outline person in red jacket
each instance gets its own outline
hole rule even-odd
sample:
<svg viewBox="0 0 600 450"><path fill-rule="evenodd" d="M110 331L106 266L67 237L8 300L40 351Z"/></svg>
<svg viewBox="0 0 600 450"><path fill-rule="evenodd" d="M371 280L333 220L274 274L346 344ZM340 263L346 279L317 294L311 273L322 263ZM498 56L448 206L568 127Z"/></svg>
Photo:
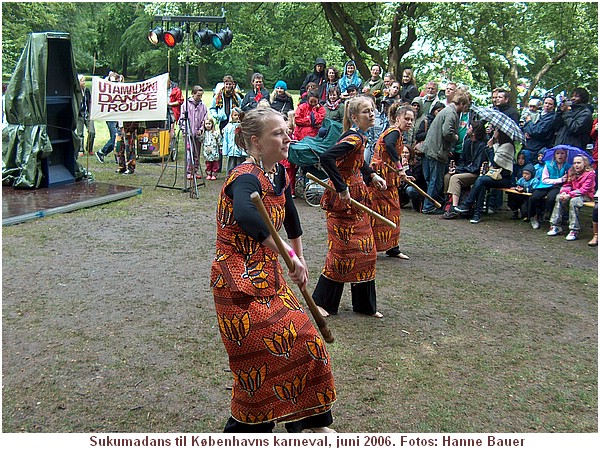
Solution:
<svg viewBox="0 0 600 450"><path fill-rule="evenodd" d="M307 95L307 102L298 105L295 112L295 122L296 126L294 132L294 139L299 141L308 136L313 137L317 136L320 127L325 117L325 108L319 104L318 92L314 91L310 91Z"/></svg>
<svg viewBox="0 0 600 450"><path fill-rule="evenodd" d="M169 88L168 86L169 94L169 101L168 105L174 116L175 122L179 121L181 110L181 106L184 102L184 100L181 89L179 87L176 83L169 79Z"/></svg>
<svg viewBox="0 0 600 450"><path fill-rule="evenodd" d="M169 96L168 107L168 126L170 137L170 142L174 145L175 129L175 123L178 123L180 117L181 111L181 106L184 102L182 92L178 85L169 78L168 85L168 92Z"/></svg>

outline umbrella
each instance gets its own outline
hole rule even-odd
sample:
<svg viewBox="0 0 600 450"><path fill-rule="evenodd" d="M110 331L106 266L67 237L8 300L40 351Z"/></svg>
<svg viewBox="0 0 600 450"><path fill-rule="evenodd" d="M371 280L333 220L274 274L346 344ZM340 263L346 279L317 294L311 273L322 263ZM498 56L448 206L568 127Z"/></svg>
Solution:
<svg viewBox="0 0 600 450"><path fill-rule="evenodd" d="M473 106L471 109L482 119L493 125L495 127L502 131L514 141L519 141L525 144L525 138L524 134L518 125L513 120L503 113L497 110L487 107L479 107Z"/></svg>
<svg viewBox="0 0 600 450"><path fill-rule="evenodd" d="M563 150L567 152L567 163L572 164L575 156L581 155L586 156L589 160L591 165L594 161L594 160L589 153L577 147L568 145L562 145L562 144L546 150L541 160L548 161L552 161L556 150Z"/></svg>

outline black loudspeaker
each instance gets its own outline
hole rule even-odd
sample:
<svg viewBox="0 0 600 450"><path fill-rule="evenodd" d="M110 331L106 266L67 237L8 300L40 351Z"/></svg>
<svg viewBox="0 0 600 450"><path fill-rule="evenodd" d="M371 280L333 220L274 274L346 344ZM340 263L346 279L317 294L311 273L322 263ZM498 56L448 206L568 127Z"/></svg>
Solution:
<svg viewBox="0 0 600 450"><path fill-rule="evenodd" d="M73 75L75 71L72 65L72 53L71 42L67 35L55 35L49 34L47 40L48 59L47 63L46 88L47 129L53 150L50 156L42 160L43 180L42 184L46 187L74 182L75 178L76 158L73 137L73 131L76 121L73 110L74 84Z"/></svg>

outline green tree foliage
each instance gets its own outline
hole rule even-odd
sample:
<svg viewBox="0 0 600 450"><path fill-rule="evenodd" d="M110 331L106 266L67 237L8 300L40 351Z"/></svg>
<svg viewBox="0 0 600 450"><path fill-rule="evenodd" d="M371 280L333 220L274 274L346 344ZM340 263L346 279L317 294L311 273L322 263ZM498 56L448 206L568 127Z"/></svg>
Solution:
<svg viewBox="0 0 600 450"><path fill-rule="evenodd" d="M425 24L425 33L436 53L438 69L455 67L457 61L468 67L477 86L488 91L498 86L508 86L511 90L513 101L520 95L525 103L532 92L550 89L574 87L572 83L582 85L597 91L597 3L474 3L435 3L432 8L432 17L439 19ZM451 72L445 74L450 78L461 81ZM523 82L528 89L522 89Z"/></svg>
<svg viewBox="0 0 600 450"><path fill-rule="evenodd" d="M48 4L40 3L10 3L2 2L2 67L3 73L11 73L14 69L24 47L30 32L35 31L52 31L60 21L60 16L53 9L48 7Z"/></svg>
<svg viewBox="0 0 600 450"><path fill-rule="evenodd" d="M11 74L30 32L63 31L71 34L78 71L105 75L109 68L138 79L169 71L176 80L183 81L188 61L190 84L200 83L208 89L221 80L225 73L232 74L243 88L248 88L251 74L257 70L264 74L267 88L271 88L278 79L284 79L292 90L299 87L306 73L312 71L315 57L324 57L328 63L341 69L347 59L355 59L363 79L369 76L369 66L375 61L399 76L404 67L414 67L420 87L430 80L462 82L485 93L497 86L507 86L523 101L546 90L569 91L579 84L597 93L598 45L598 6L596 2L533 2L529 3L447 2L358 2L335 3L300 2L121 2L99 3L61 2L2 2L2 68L4 74ZM151 46L146 37L155 16L185 15L198 16L220 16L223 12L234 35L233 43L222 52L207 46L197 48L184 42L169 50L165 45ZM190 32L195 34L199 25L191 23Z"/></svg>
<svg viewBox="0 0 600 450"><path fill-rule="evenodd" d="M322 3L323 12L332 31L334 39L341 45L349 58L355 60L359 72L366 80L370 75L370 67L372 63L378 63L386 70L400 77L404 64L403 58L409 51L417 38L417 29L419 20L425 18L430 7L425 3L388 2L390 3Z"/></svg>

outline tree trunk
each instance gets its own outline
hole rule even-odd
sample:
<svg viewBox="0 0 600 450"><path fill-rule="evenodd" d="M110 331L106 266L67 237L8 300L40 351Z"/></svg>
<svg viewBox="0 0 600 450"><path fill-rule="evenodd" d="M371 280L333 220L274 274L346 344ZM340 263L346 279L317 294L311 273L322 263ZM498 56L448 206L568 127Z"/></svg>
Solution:
<svg viewBox="0 0 600 450"><path fill-rule="evenodd" d="M407 27L407 35L401 45L401 29L400 18L404 17L408 19L414 19L417 7L417 3L410 3L408 4L402 4L398 6L395 12L390 33L390 42L388 48L388 70L399 80L401 79L403 68L401 64L403 56L410 51L412 44L416 41L417 37L415 28L410 23Z"/></svg>
<svg viewBox="0 0 600 450"><path fill-rule="evenodd" d="M180 87L184 85L182 84L185 83L185 78L184 80L185 74L185 64L180 64L179 66L178 75L178 79L177 81Z"/></svg>
<svg viewBox="0 0 600 450"><path fill-rule="evenodd" d="M248 61L248 67L246 71L246 83L247 89L244 90L247 92L253 89L253 87L251 83L252 75L254 74L253 65L254 65L253 61Z"/></svg>
<svg viewBox="0 0 600 450"><path fill-rule="evenodd" d="M198 63L197 80L197 84L203 86L206 91L211 90L213 89L208 87L207 68L207 64L202 61Z"/></svg>
<svg viewBox="0 0 600 450"><path fill-rule="evenodd" d="M123 53L122 62L122 70L121 74L126 78L128 75L128 54L126 48Z"/></svg>
<svg viewBox="0 0 600 450"><path fill-rule="evenodd" d="M509 76L510 98L510 105L517 105L518 93L518 67L515 60L514 55L513 57L514 47L504 55L509 65Z"/></svg>
<svg viewBox="0 0 600 450"><path fill-rule="evenodd" d="M355 40L346 27L352 27L349 15L346 14L342 6L336 3L321 3L324 11L326 19L330 26L336 39L342 46L347 56L351 59L355 61L357 69L364 80L370 77L370 71L365 61L356 45L354 44ZM358 34L356 38L358 46L361 45ZM364 46L368 47L366 44L363 37ZM359 34L362 39L362 35L359 30Z"/></svg>
<svg viewBox="0 0 600 450"><path fill-rule="evenodd" d="M494 71L492 64L486 63L485 62L482 66L485 72L487 73L489 81L490 88L490 92L492 92L497 86L497 84Z"/></svg>
<svg viewBox="0 0 600 450"><path fill-rule="evenodd" d="M537 85L544 75L562 59L569 53L568 49L564 49L559 52L555 54L549 62L545 64L537 74L533 77L529 86L522 100L521 106L527 105L530 97L533 91Z"/></svg>
<svg viewBox="0 0 600 450"><path fill-rule="evenodd" d="M396 77L400 76L402 71L401 62L403 57L410 49L417 37L415 28L411 25L407 25L407 35L402 42L402 34L402 18L415 18L418 3L398 4L392 22L390 40L387 51L387 62L382 53L369 46L361 27L344 8L341 3L321 3L327 21L333 33L334 37L342 46L347 56L356 62L357 69L364 80L370 78L370 68L367 64L363 54L369 55L371 60L381 65L384 70L392 72Z"/></svg>

